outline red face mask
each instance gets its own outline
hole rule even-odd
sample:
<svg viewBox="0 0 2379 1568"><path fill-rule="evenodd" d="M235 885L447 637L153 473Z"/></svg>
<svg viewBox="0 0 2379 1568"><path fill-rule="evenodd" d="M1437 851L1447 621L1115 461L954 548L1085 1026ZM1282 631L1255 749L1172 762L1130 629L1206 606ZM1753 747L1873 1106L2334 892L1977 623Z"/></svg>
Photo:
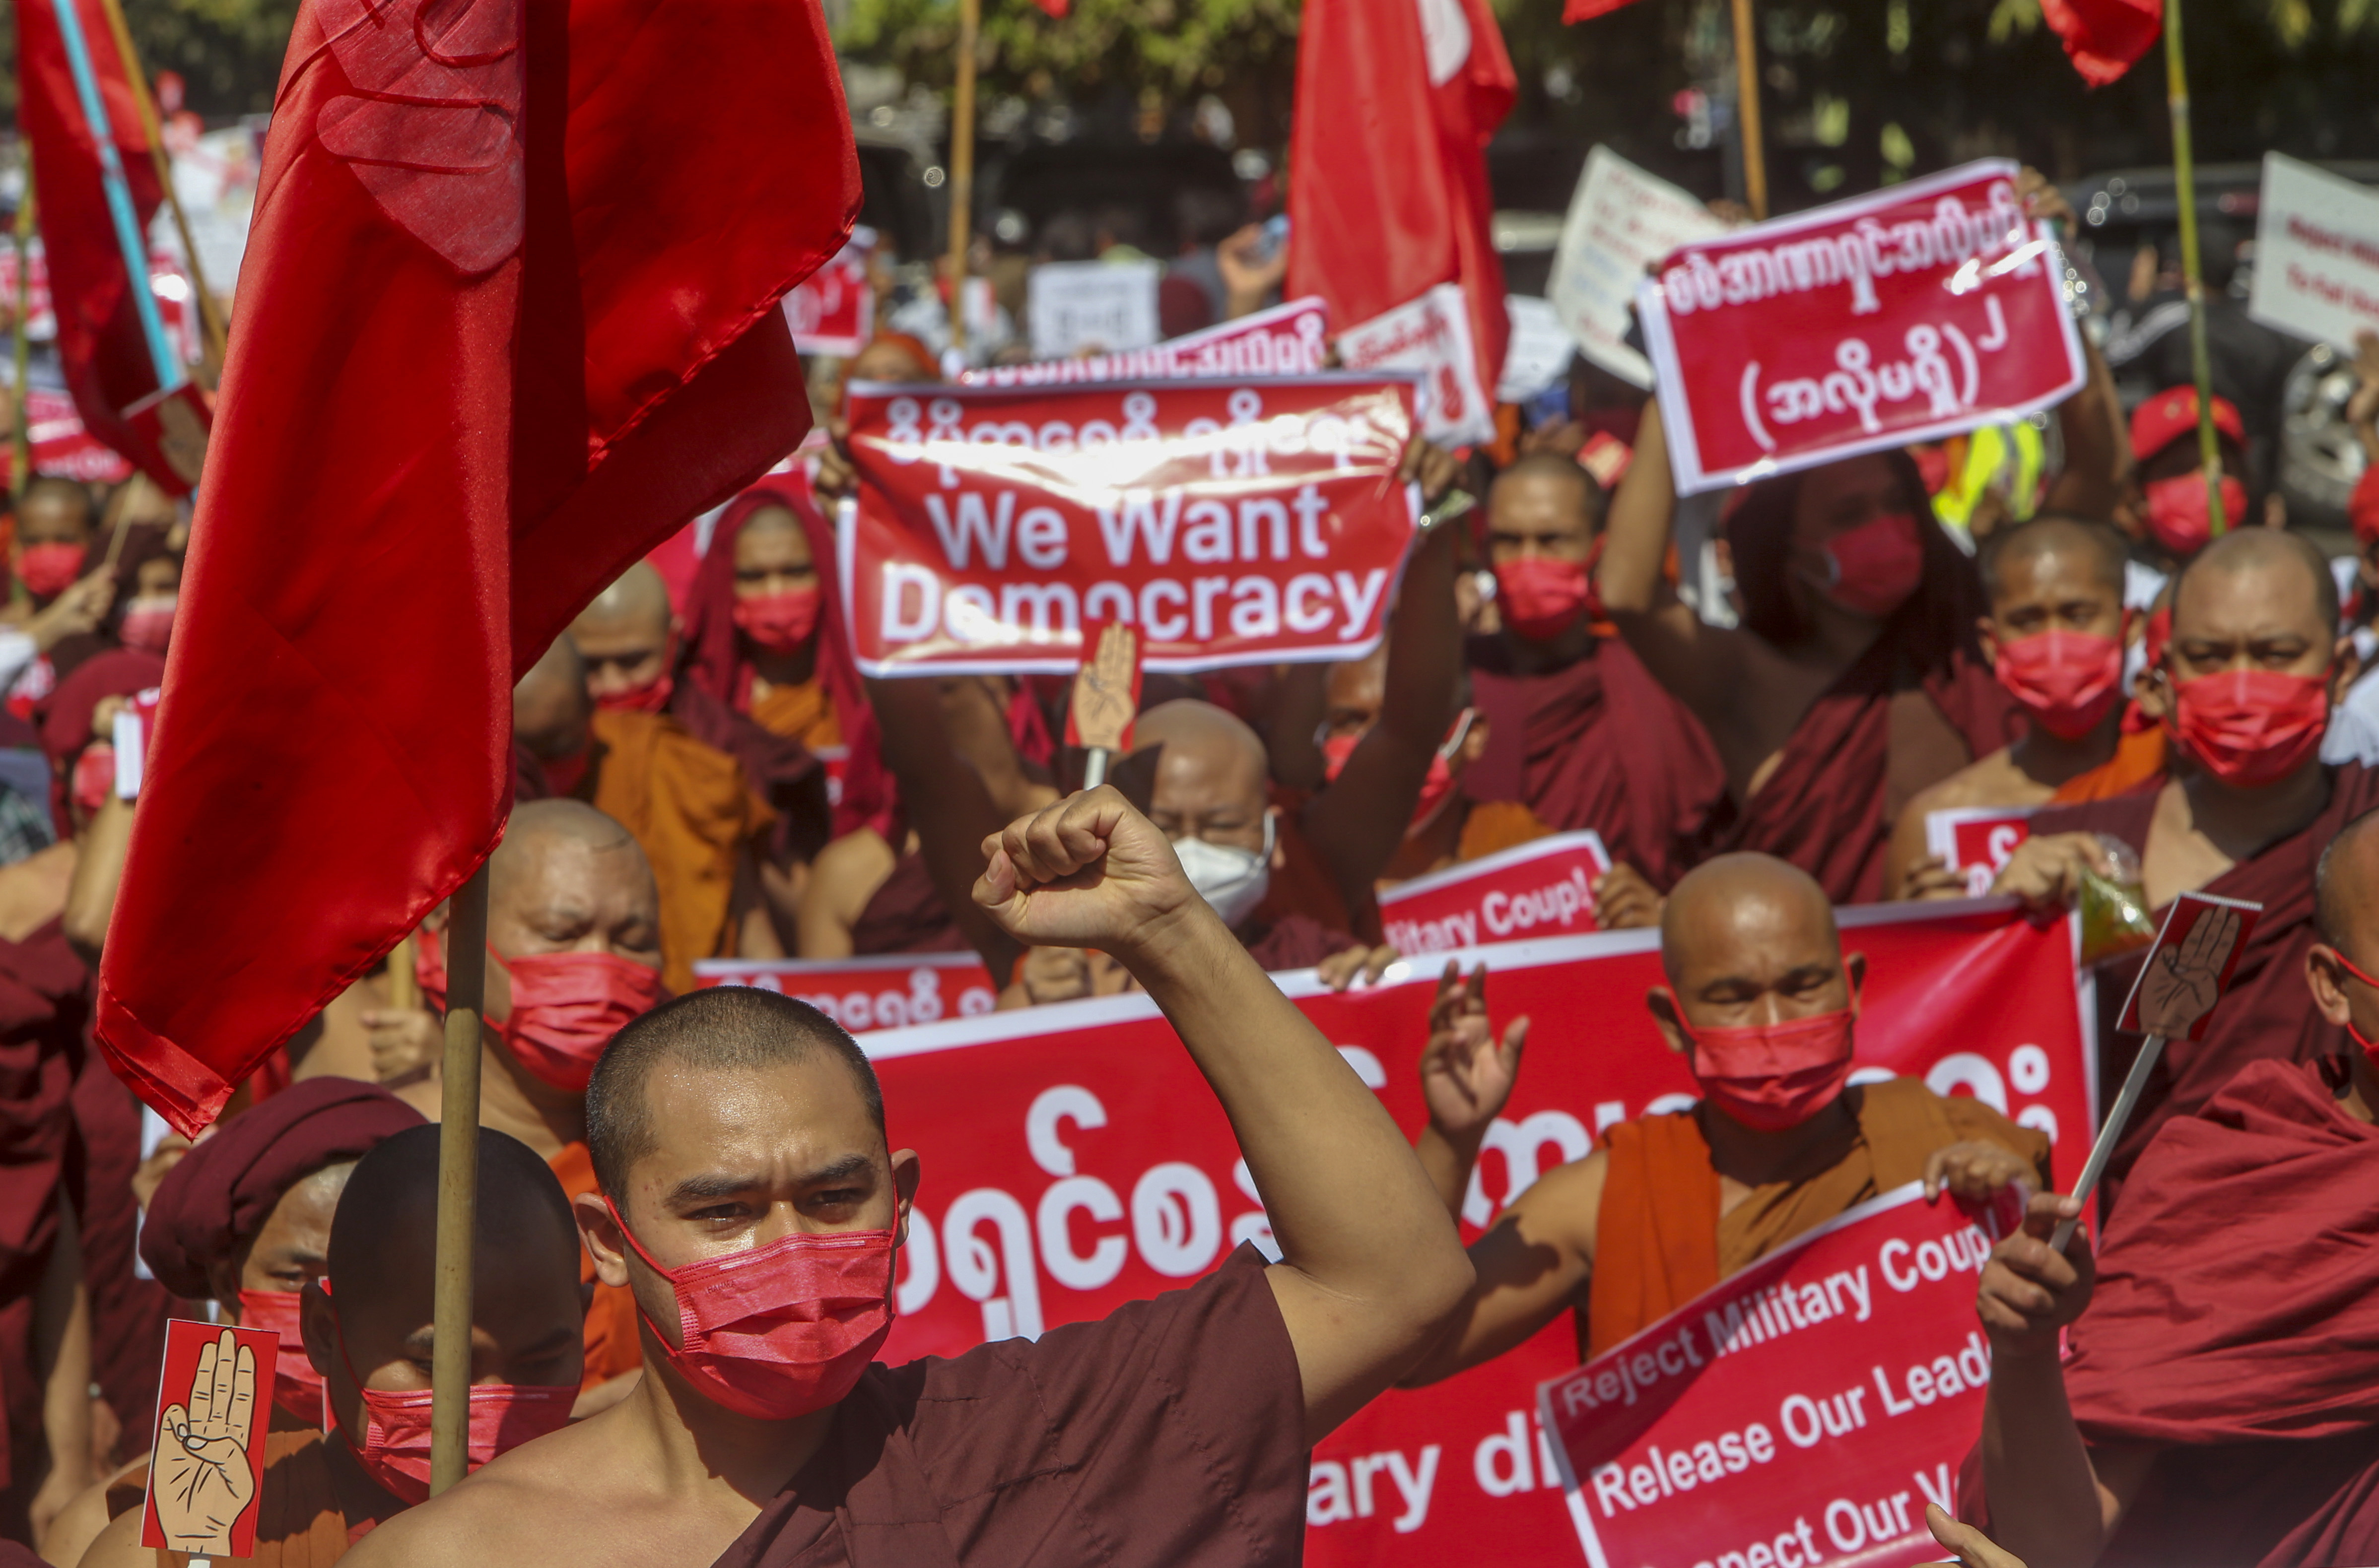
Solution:
<svg viewBox="0 0 2379 1568"><path fill-rule="evenodd" d="M1915 592L1923 578L1924 556L1915 519L1906 513L1882 514L1829 539L1817 551L1828 575L1820 589L1838 605L1859 615L1881 621L1894 612Z"/></svg>
<svg viewBox="0 0 2379 1568"><path fill-rule="evenodd" d="M151 601L133 601L119 621L118 637L125 647L151 653L163 657L167 649L175 617L176 600L169 598L161 603Z"/></svg>
<svg viewBox="0 0 2379 1568"><path fill-rule="evenodd" d="M2095 633L2054 630L1998 645L1995 677L2049 733L2071 742L2088 734L2099 724L2119 698L2125 648L2119 638Z"/></svg>
<svg viewBox="0 0 2379 1568"><path fill-rule="evenodd" d="M95 815L115 790L115 752L111 742L100 742L89 744L77 758L71 776L70 791L74 802L89 814Z"/></svg>
<svg viewBox="0 0 2379 1568"><path fill-rule="evenodd" d="M2375 1067L2379 1067L2379 1045L2367 1038L2355 1027L2350 1013L2345 1026L2350 1037ZM2379 982L2355 965L2340 949L2330 947L2329 951L2349 974L2367 986L2379 990Z"/></svg>
<svg viewBox="0 0 2379 1568"><path fill-rule="evenodd" d="M2203 471L2192 472L2148 483L2144 488L2150 535L2166 549L2178 557L2192 557L2211 540L2211 516ZM2242 482L2227 473L2218 483L2227 525L2235 528L2242 524L2249 501Z"/></svg>
<svg viewBox="0 0 2379 1568"><path fill-rule="evenodd" d="M674 681L664 666L661 672L648 680L631 686L598 694L594 698L598 708L606 711L626 711L658 714L665 710L673 694ZM582 753L577 760L579 773L583 775L586 754ZM549 780L553 778L555 764L549 762L545 764ZM576 780L574 777L571 789L575 789Z"/></svg>
<svg viewBox="0 0 2379 1568"><path fill-rule="evenodd" d="M2172 684L2174 733L2192 754L2219 780L2235 788L2259 788L2288 777L2317 752L2327 725L2327 678L2256 669L2231 669Z"/></svg>
<svg viewBox="0 0 2379 1568"><path fill-rule="evenodd" d="M1773 1024L1689 1029L1692 1072L1712 1105L1749 1128L1778 1132L1805 1123L1837 1099L1851 1074L1854 1007Z"/></svg>
<svg viewBox="0 0 2379 1568"><path fill-rule="evenodd" d="M1540 555L1515 557L1495 566L1498 601L1505 628L1528 641L1547 641L1565 632L1589 607L1592 585L1589 562L1564 560Z"/></svg>
<svg viewBox="0 0 2379 1568"><path fill-rule="evenodd" d="M539 1080L564 1092L584 1093L600 1053L619 1030L671 996L658 970L604 951L524 955L506 960L489 947L490 958L507 971L511 985L511 1007L507 1019L488 1020L521 1065Z"/></svg>
<svg viewBox="0 0 2379 1568"><path fill-rule="evenodd" d="M324 1424L324 1377L312 1367L303 1342L299 1317L300 1291L253 1290L243 1288L238 1293L240 1326L273 1332L279 1340L273 1393L274 1402L288 1413L318 1429Z"/></svg>
<svg viewBox="0 0 2379 1568"><path fill-rule="evenodd" d="M358 1447L347 1439L367 1473L390 1493L416 1506L429 1500L432 1394L429 1391L385 1392L358 1386L366 1411L366 1441ZM566 1426L579 1389L575 1386L474 1384L468 1392L467 1473L476 1471L496 1456Z"/></svg>
<svg viewBox="0 0 2379 1568"><path fill-rule="evenodd" d="M735 598L731 613L734 623L755 646L772 653L788 654L799 651L809 641L817 624L821 604L821 590L814 586Z"/></svg>
<svg viewBox="0 0 2379 1568"><path fill-rule="evenodd" d="M24 549L17 575L31 596L43 599L54 598L74 584L81 574L87 552L84 546L54 542L29 545Z"/></svg>
<svg viewBox="0 0 2379 1568"><path fill-rule="evenodd" d="M847 1395L889 1333L893 1315L894 1231L791 1234L765 1246L695 1261L672 1272L662 1268L638 1243L607 1197L614 1219L639 1258L672 1285L679 1314L679 1345L657 1324L650 1324L670 1363L706 1397L731 1411L757 1419L788 1420L829 1406Z"/></svg>

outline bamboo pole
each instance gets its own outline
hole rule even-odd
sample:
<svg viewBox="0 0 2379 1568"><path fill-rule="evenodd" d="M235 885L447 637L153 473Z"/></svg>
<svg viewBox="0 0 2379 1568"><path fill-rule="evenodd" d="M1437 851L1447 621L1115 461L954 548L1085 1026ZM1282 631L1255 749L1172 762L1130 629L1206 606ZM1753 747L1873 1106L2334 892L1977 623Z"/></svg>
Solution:
<svg viewBox="0 0 2379 1568"><path fill-rule="evenodd" d="M211 380L218 379L226 351L226 332L214 298L208 286L197 247L173 181L170 161L163 144L161 122L119 0L101 0L140 117L156 175L169 208L186 257L201 324Z"/></svg>
<svg viewBox="0 0 2379 1568"><path fill-rule="evenodd" d="M17 274L13 346L13 393L11 495L19 501L31 477L30 418L27 404L30 350L30 248L35 223L35 190L29 148L25 163L23 193L14 220L13 234ZM11 581L12 595L21 586Z"/></svg>
<svg viewBox="0 0 2379 1568"><path fill-rule="evenodd" d="M1747 204L1755 219L1765 220L1769 215L1769 199L1761 125L1757 40L1753 0L1732 0L1732 6L1737 80L1737 116L1742 151Z"/></svg>
<svg viewBox="0 0 2379 1568"><path fill-rule="evenodd" d="M489 871L484 862L451 900L444 938L448 972L448 1008L444 1022L440 1171L433 1312L431 1492L434 1496L463 1479L467 1472L468 1391L472 1379L473 1270L480 1096L481 1022L487 947Z"/></svg>
<svg viewBox="0 0 2379 1568"><path fill-rule="evenodd" d="M948 314L952 346L963 350L967 345L965 297L971 230L974 151L976 60L980 22L980 0L960 0L960 24L952 110L949 165L949 241L947 268L950 288Z"/></svg>
<svg viewBox="0 0 2379 1568"><path fill-rule="evenodd" d="M2207 490L2211 535L2220 537L2229 527L2221 495L2222 466L2212 406L2211 373L2193 176L2193 154L2180 0L2166 0L2163 26L2184 285L2190 314L2190 333L2202 474Z"/></svg>

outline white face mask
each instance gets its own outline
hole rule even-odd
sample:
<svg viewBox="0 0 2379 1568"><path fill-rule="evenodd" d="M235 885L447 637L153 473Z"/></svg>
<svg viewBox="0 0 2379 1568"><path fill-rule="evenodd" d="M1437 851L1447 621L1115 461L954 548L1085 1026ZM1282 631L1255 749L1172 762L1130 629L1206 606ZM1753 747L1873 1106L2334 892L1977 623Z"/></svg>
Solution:
<svg viewBox="0 0 2379 1568"><path fill-rule="evenodd" d="M1262 852L1214 843L1193 837L1171 840L1183 872L1194 888L1209 904L1227 926L1235 927L1262 901L1269 887L1270 861L1274 846L1274 820L1269 812L1264 818L1264 836Z"/></svg>

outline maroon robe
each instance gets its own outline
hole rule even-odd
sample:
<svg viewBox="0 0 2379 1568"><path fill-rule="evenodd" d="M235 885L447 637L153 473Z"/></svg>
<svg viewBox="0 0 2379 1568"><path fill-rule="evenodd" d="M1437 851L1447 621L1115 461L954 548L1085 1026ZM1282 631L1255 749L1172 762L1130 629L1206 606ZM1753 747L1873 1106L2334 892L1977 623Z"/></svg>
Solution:
<svg viewBox="0 0 2379 1568"><path fill-rule="evenodd" d="M2162 1448L2101 1565L2222 1564L2226 1568L2379 1562L2379 1129L2346 1116L2313 1070L2289 1062L2251 1061L2196 1114L2171 1116L2138 1163L2125 1204L2106 1228L2092 1305L2075 1326L2064 1377L2074 1417L2086 1441Z"/></svg>
<svg viewBox="0 0 2379 1568"><path fill-rule="evenodd" d="M1302 914L1291 912L1271 921L1250 921L1235 932L1251 957L1267 971L1282 971L1313 967L1335 953L1365 945L1356 937Z"/></svg>
<svg viewBox="0 0 2379 1568"><path fill-rule="evenodd" d="M1596 641L1584 657L1560 669L1538 674L1515 673L1505 638L1471 638L1466 651L1471 666L1472 702L1488 724L1487 750L1463 772L1463 790L1473 801L1518 800L1556 831L1595 830L1614 860L1631 864L1663 891L1702 857L1710 817L1725 798L1726 778L1700 721L1655 681L1626 645L1609 638Z"/></svg>
<svg viewBox="0 0 2379 1568"><path fill-rule="evenodd" d="M964 951L969 945L936 888L922 851L900 853L887 879L880 885L851 928L854 955Z"/></svg>
<svg viewBox="0 0 2379 1568"><path fill-rule="evenodd" d="M819 759L796 740L769 731L704 688L687 680L675 682L666 710L702 742L736 758L755 791L779 814L766 850L769 860L779 866L813 858L833 835L825 773Z"/></svg>
<svg viewBox="0 0 2379 1568"><path fill-rule="evenodd" d="M2168 1042L2108 1166L2101 1201L2112 1210L2126 1175L2168 1117L2195 1114L2248 1063L2261 1059L2308 1063L2355 1049L2343 1030L2325 1021L2313 1007L2303 978L2305 955L2319 936L2313 927L2313 871L2321 852L2346 825L2379 806L2379 774L2356 763L2331 767L2331 798L2310 825L2240 863L2204 887L2204 893L2262 903L2264 909L2203 1042ZM2104 801L2043 810L2031 820L2035 835L2080 831L2107 833L2144 854L2162 779L2138 790ZM2109 1095L2123 1080L2141 1044L2139 1036L2119 1033L2112 1027L2142 966L2139 956L2101 965L2096 982L2101 1084Z"/></svg>
<svg viewBox="0 0 2379 1568"><path fill-rule="evenodd" d="M982 1568L1010 1564L1102 1564L1116 1568L1244 1568L1300 1560L1309 1472L1299 1369L1259 1253L1243 1245L1206 1281L1122 1308L1105 1319L983 1346L954 1359L928 1358L896 1369L873 1365L841 1404L825 1446L719 1560L714 1568Z"/></svg>
<svg viewBox="0 0 2379 1568"><path fill-rule="evenodd" d="M140 1452L154 1427L156 1395L166 1321L174 1306L174 1295L155 1280L137 1276L134 1251L141 1219L131 1182L140 1162L141 1115L139 1103L96 1050L88 1048L71 1096L80 1164L77 1201L85 1278L91 1297L93 1380L124 1431L116 1453L125 1457Z"/></svg>

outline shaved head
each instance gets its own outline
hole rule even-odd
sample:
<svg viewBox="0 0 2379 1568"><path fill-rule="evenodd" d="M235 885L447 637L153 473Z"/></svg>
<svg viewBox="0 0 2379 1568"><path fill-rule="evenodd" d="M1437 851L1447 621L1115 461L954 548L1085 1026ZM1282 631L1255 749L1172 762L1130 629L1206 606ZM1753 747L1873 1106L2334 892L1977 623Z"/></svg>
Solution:
<svg viewBox="0 0 2379 1568"><path fill-rule="evenodd" d="M625 1209L629 1174L637 1162L658 1147L662 1137L651 1092L657 1075L743 1075L829 1060L847 1074L881 1140L885 1124L881 1091L870 1062L848 1032L815 1007L776 993L741 986L719 986L692 993L655 1009L622 1029L602 1054L588 1087L586 1106L588 1148L600 1188Z"/></svg>
<svg viewBox="0 0 2379 1568"><path fill-rule="evenodd" d="M1202 701L1183 699L1159 705L1138 717L1134 731L1134 754L1158 751L1150 800L1150 817L1171 838L1193 837L1251 850L1262 849L1268 803L1269 758L1261 738L1247 724L1218 706Z"/></svg>
<svg viewBox="0 0 2379 1568"><path fill-rule="evenodd" d="M594 705L588 690L586 663L568 635L560 637L515 684L513 703L514 733L521 742L540 759L574 756L585 751L590 735Z"/></svg>
<svg viewBox="0 0 2379 1568"><path fill-rule="evenodd" d="M573 624L574 640L583 628L629 626L658 637L667 635L673 612L666 584L657 570L641 560L595 597Z"/></svg>
<svg viewBox="0 0 2379 1568"><path fill-rule="evenodd" d="M2079 575L2119 598L2124 590L2129 555L2127 541L2108 525L2053 513L2045 514L1995 533L1985 549L1982 567L1987 591L1995 605L2008 591L2023 567Z"/></svg>
<svg viewBox="0 0 2379 1568"><path fill-rule="evenodd" d="M1696 868L1678 882L1666 901L1660 923L1663 968L1674 984L1689 968L1729 968L1744 945L1782 935L1839 949L1839 936L1830 903L1816 879L1789 862L1763 853L1743 852L1719 856Z"/></svg>
<svg viewBox="0 0 2379 1568"><path fill-rule="evenodd" d="M502 877L508 870L549 843L567 844L597 850L637 848L635 840L624 826L595 807L574 799L559 798L522 802L513 809L504 837L490 862L491 877Z"/></svg>
<svg viewBox="0 0 2379 1568"><path fill-rule="evenodd" d="M2228 613L2242 594L2253 597L2271 619L2302 622L2304 633L2327 641L2336 637L2340 608L2337 584L2325 554L2305 537L2288 529L2248 526L2237 528L2214 540L2179 570L2172 584L2173 635L2176 641L2192 634L2207 616Z"/></svg>
<svg viewBox="0 0 2379 1568"><path fill-rule="evenodd" d="M1194 699L1181 699L1156 706L1139 716L1134 726L1134 753L1163 746L1211 755L1215 761L1263 773L1269 763L1262 739L1249 725L1217 706Z"/></svg>
<svg viewBox="0 0 2379 1568"><path fill-rule="evenodd" d="M2374 928L2379 928L2379 813L2357 818L2335 837L2322 853L2315 873L2315 923L2324 939L2349 955L2379 955L2379 945L2373 942Z"/></svg>
<svg viewBox="0 0 2379 1568"><path fill-rule="evenodd" d="M330 1233L329 1278L342 1322L371 1297L404 1297L426 1318L430 1308L437 1224L440 1127L429 1125L405 1129L387 1139L355 1164L339 1197ZM567 1199L551 1169L523 1143L500 1131L477 1128L479 1174L474 1220L475 1272L481 1281L513 1272L542 1272L575 1290L579 1238Z"/></svg>

